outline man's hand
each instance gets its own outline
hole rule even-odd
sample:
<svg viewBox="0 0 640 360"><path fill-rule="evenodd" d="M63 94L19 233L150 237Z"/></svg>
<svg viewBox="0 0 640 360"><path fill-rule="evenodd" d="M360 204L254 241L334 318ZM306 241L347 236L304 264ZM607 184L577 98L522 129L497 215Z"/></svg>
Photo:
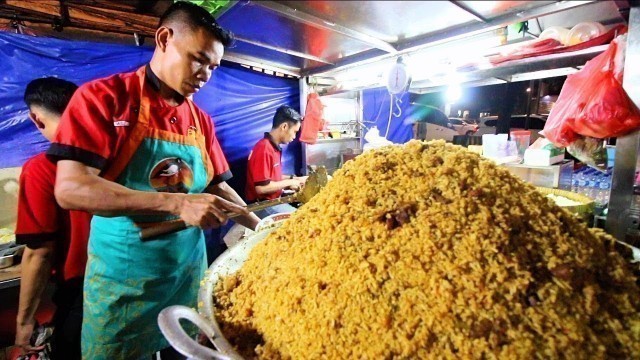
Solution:
<svg viewBox="0 0 640 360"><path fill-rule="evenodd" d="M287 189L298 191L304 187L304 183L305 184L308 177L309 176L304 176L302 177L293 177L295 178L289 180L290 184L287 187Z"/></svg>
<svg viewBox="0 0 640 360"><path fill-rule="evenodd" d="M294 178L294 179L283 180L286 181L286 185L285 189L290 189L296 191L300 190L304 183L299 181L298 178Z"/></svg>
<svg viewBox="0 0 640 360"><path fill-rule="evenodd" d="M295 180L298 180L301 187L305 184L308 178L308 176L304 176L300 177L294 177Z"/></svg>
<svg viewBox="0 0 640 360"><path fill-rule="evenodd" d="M55 247L56 241L45 241L36 248L29 247L25 248L22 258L21 283L20 290L18 310L16 318L16 335L15 344L20 347L23 354L30 353L42 350L43 346L32 347L30 341L36 325L35 314L38 308L43 293L51 274L51 266L55 257Z"/></svg>
<svg viewBox="0 0 640 360"><path fill-rule="evenodd" d="M227 213L233 213L243 215L248 215L249 213L246 208L235 204L215 195L209 194L189 194L184 197L179 215L188 225L195 226L205 229L216 228L227 223L228 217Z"/></svg>
<svg viewBox="0 0 640 360"><path fill-rule="evenodd" d="M35 324L35 320L31 319L33 320L26 322L17 324L16 333L15 345L21 348L22 355L29 353L36 352L44 349L44 345L36 347L30 345L30 340L34 330Z"/></svg>

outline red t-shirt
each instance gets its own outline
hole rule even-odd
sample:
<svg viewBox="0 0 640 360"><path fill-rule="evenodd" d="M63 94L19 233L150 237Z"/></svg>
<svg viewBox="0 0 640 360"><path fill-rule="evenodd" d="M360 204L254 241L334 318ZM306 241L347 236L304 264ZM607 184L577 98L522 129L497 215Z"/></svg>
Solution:
<svg viewBox="0 0 640 360"><path fill-rule="evenodd" d="M77 161L94 168L105 170L115 161L133 126L137 120L140 103L140 87L139 78L135 72L114 75L84 84L75 92L61 119L58 131L47 155L54 160L66 159ZM191 111L186 101L175 107L168 104L158 95L159 81L147 64L146 80L149 85L150 109L150 127L175 133L185 135L193 122ZM199 116L200 126L205 138L207 150L213 164L214 172L212 182L214 184L231 179L231 174L228 164L219 144L211 117L196 106L196 111Z"/></svg>
<svg viewBox="0 0 640 360"><path fill-rule="evenodd" d="M282 152L281 148L275 142L267 132L264 138L257 142L249 155L247 173L247 179L245 193L247 201L251 202L268 199L269 200L277 198L282 194L282 189L271 194L258 196L256 190L256 186L263 186L268 184L272 181L280 181L282 178L282 166L281 162Z"/></svg>
<svg viewBox="0 0 640 360"><path fill-rule="evenodd" d="M54 189L56 173L56 166L42 153L30 159L23 165L20 180L17 224L15 233L17 243L26 245L30 248L34 248L47 241L55 241L56 256L53 266L57 278L64 281L83 276L87 259L87 245L90 225L91 215L85 212L64 210L57 204L54 194Z"/></svg>

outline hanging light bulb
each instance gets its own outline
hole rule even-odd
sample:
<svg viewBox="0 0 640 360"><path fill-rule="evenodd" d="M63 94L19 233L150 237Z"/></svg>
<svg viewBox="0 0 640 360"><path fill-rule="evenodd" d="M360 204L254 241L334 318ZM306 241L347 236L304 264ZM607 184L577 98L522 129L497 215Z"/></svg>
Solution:
<svg viewBox="0 0 640 360"><path fill-rule="evenodd" d="M447 89L445 94L447 102L450 103L454 103L458 101L461 98L462 94L462 90L459 84L451 84Z"/></svg>

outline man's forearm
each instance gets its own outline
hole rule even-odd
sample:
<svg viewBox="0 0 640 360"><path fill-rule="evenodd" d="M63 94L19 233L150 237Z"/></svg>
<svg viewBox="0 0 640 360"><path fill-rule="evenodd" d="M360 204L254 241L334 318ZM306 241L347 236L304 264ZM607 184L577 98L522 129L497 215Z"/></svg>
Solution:
<svg viewBox="0 0 640 360"><path fill-rule="evenodd" d="M286 179L288 180L275 181L271 181L266 185L262 185L256 186L256 192L260 195L264 195L271 194L277 191L285 189L289 186L291 185L290 180Z"/></svg>
<svg viewBox="0 0 640 360"><path fill-rule="evenodd" d="M137 191L129 189L117 183L106 180L97 175L99 170L85 167L81 164L71 161L59 161L58 167L55 191L56 199L63 208L81 210L106 216L137 214L169 214L180 215L181 201L185 194L179 194Z"/></svg>
<svg viewBox="0 0 640 360"><path fill-rule="evenodd" d="M207 191L213 194L221 197L236 204L243 206L246 206L246 204L233 188L231 188L226 182L222 182L208 188ZM234 217L234 221L250 229L254 230L260 220L254 213L250 213L247 215L242 215L235 218Z"/></svg>
<svg viewBox="0 0 640 360"><path fill-rule="evenodd" d="M17 320L17 325L24 325L34 321L34 317L40 302L42 295L50 277L51 266L53 255L53 243L49 242L39 249L34 249L26 248L22 258L22 269L18 311Z"/></svg>
<svg viewBox="0 0 640 360"><path fill-rule="evenodd" d="M292 175L283 174L281 178L281 180L301 179L305 179L308 177L306 176L301 176L303 177Z"/></svg>

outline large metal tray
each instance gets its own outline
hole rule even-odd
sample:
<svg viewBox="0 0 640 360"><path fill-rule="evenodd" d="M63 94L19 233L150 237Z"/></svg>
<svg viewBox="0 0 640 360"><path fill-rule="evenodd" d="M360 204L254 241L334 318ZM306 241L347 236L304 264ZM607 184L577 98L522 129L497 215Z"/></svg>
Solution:
<svg viewBox="0 0 640 360"><path fill-rule="evenodd" d="M243 359L235 350L228 340L223 336L214 314L214 301L213 296L215 287L218 281L223 277L233 274L239 270L247 259L253 247L268 236L277 227L270 227L252 235L228 249L212 263L206 273L201 285L198 296L198 313L192 309L184 306L172 306L163 310L158 317L158 322L163 335L177 351L191 359L239 360ZM182 328L180 324L181 319L189 320L198 326L203 334L207 336L217 351L201 345L191 338Z"/></svg>

